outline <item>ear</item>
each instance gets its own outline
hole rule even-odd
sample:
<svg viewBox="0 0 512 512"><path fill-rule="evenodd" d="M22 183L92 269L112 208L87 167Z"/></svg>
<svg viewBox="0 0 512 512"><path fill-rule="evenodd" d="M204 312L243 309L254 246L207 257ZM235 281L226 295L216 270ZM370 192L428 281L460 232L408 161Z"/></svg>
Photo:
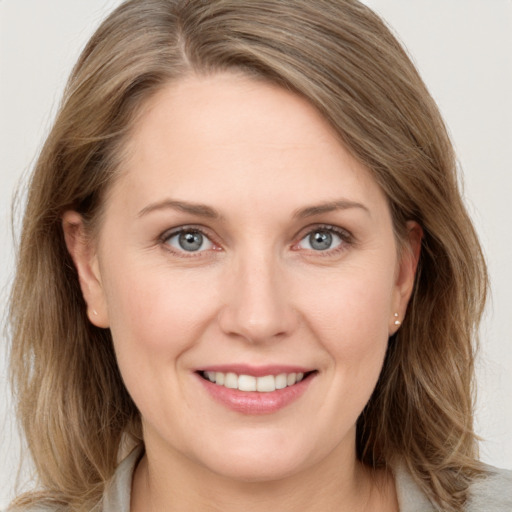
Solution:
<svg viewBox="0 0 512 512"><path fill-rule="evenodd" d="M82 216L75 211L69 210L62 215L62 226L66 245L76 268L82 293L87 306L87 314L91 323L98 327L103 328L109 327L108 314L106 303L96 251L92 243L85 230L84 222Z"/></svg>
<svg viewBox="0 0 512 512"><path fill-rule="evenodd" d="M414 221L408 221L406 225L407 234L401 250L397 269L394 294L393 303L394 307L390 323L389 334L392 335L397 331L405 316L408 303L412 293L414 285L416 272L421 252L421 244L423 237L423 231L420 225Z"/></svg>

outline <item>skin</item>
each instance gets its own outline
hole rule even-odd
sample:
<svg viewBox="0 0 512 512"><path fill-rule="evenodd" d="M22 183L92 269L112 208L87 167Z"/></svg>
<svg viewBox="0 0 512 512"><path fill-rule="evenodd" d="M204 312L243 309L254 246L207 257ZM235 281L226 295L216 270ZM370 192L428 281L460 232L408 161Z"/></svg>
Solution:
<svg viewBox="0 0 512 512"><path fill-rule="evenodd" d="M62 219L67 245L77 267L90 318L95 325L111 329L122 378L142 415L146 453L135 473L132 494L132 510L209 510L245 510L316 511L398 510L393 481L388 473L370 475L355 459L355 423L374 388L382 366L389 336L396 331L394 312L403 320L413 284L422 230L411 221L402 251L397 246L386 198L367 170L349 154L325 120L303 99L278 87L231 74L219 74L207 77L191 76L164 88L149 101L127 144L127 157L107 198L97 240L89 241L78 213L67 211ZM257 416L235 412L211 399L194 371L207 365L236 363L300 365L317 371L303 396L275 413ZM183 226L200 228L206 237L202 249L192 253L180 248L175 231ZM316 230L332 233L332 245L326 250L314 250L309 235ZM215 218L164 203L170 200L204 205L216 213Z"/></svg>

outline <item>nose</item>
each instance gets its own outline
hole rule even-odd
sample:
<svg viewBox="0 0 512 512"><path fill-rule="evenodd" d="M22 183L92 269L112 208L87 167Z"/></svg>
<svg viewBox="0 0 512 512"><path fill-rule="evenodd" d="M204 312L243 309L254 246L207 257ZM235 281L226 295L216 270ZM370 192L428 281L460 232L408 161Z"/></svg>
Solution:
<svg viewBox="0 0 512 512"><path fill-rule="evenodd" d="M228 335L238 337L252 343L265 343L289 336L296 329L298 322L298 315L292 304L291 290L287 287L282 270L278 262L270 256L252 254L250 257L240 258L231 269L224 285L224 298L223 305L219 313L218 320L221 330Z"/></svg>

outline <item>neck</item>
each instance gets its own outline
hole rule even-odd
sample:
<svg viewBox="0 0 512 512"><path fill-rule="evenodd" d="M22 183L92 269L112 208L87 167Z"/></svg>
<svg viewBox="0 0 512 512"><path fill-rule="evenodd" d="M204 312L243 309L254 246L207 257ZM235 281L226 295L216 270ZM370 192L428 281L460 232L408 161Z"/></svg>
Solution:
<svg viewBox="0 0 512 512"><path fill-rule="evenodd" d="M276 480L252 482L236 480L215 473L180 454L162 457L162 452L153 453L150 447L146 447L146 453L136 469L133 482L131 512L149 511L154 512L191 510L203 512L217 511L230 512L261 512L274 509L283 512L324 512L330 510L341 512L353 512L366 510L379 511L398 511L393 479L385 472L373 473L358 462L352 452L349 457L338 453L303 471Z"/></svg>

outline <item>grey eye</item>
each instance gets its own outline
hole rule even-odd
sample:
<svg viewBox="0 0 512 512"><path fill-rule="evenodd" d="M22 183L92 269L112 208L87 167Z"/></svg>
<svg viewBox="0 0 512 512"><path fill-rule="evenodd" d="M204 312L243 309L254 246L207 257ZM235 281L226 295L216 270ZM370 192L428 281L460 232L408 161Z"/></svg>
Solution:
<svg viewBox="0 0 512 512"><path fill-rule="evenodd" d="M322 251L330 248L332 244L333 237L331 233L323 231L318 231L309 235L309 241L310 245L314 250L318 250Z"/></svg>
<svg viewBox="0 0 512 512"><path fill-rule="evenodd" d="M178 238L178 242L181 248L187 251L198 251L201 247L203 243L203 235L200 233L194 233L191 232L187 233L181 233Z"/></svg>
<svg viewBox="0 0 512 512"><path fill-rule="evenodd" d="M305 237L301 241L299 244L300 248L317 251L325 251L339 246L342 242L341 237L337 234L330 230L324 229L318 229L311 232Z"/></svg>
<svg viewBox="0 0 512 512"><path fill-rule="evenodd" d="M196 252L211 249L213 245L211 241L204 235L201 232L193 230L185 230L168 237L167 243L175 249L187 252Z"/></svg>

